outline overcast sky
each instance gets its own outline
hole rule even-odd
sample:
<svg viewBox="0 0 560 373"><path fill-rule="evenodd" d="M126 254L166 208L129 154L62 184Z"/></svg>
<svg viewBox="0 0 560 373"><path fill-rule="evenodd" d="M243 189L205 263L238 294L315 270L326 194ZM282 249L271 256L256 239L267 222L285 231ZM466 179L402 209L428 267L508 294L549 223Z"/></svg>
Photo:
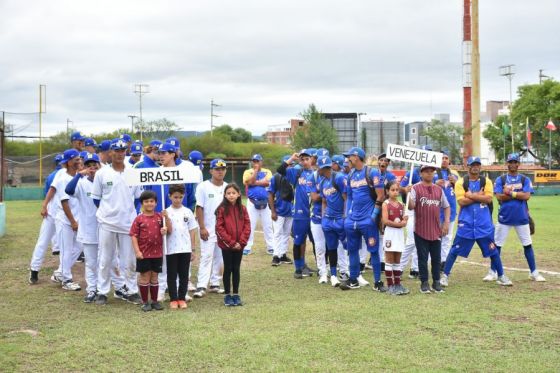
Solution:
<svg viewBox="0 0 560 373"><path fill-rule="evenodd" d="M47 84L47 113L43 118L44 133L51 134L65 129L67 117L72 120L75 127L89 134L130 126L129 114L138 115L138 97L133 93L135 83L150 84L150 93L144 96L144 120L167 117L185 130L209 130L211 98L218 102L216 124L227 123L235 127L242 126L260 135L270 125L286 123L313 102L324 112L367 112L363 119L426 120L436 113L450 113L453 121L461 121L462 114L462 0L396 0L308 1L304 0L206 1L36 1L0 0L0 110L12 112L38 112L38 85ZM498 65L516 64L513 86L538 82L538 69L545 69L544 73L560 80L560 0L490 0L480 2L481 101L509 99L508 81L499 75ZM37 134L36 123L26 117L17 123L21 134Z"/></svg>

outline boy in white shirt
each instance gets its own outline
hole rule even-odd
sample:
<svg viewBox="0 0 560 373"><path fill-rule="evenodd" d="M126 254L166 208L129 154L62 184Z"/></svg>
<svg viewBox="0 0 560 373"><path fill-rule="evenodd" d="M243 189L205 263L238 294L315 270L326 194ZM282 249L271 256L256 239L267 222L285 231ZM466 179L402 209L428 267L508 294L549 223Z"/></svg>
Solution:
<svg viewBox="0 0 560 373"><path fill-rule="evenodd" d="M186 309L187 305L185 298L187 294L189 267L192 260L192 246L195 241L195 234L198 228L198 224L191 210L182 204L185 193L185 188L184 184L174 184L169 186L169 198L171 199L172 205L166 209L169 218L173 227L172 233L167 236L166 254L167 270L167 283L170 299L170 308L175 309L179 308ZM177 291L177 276L179 279L179 286Z"/></svg>

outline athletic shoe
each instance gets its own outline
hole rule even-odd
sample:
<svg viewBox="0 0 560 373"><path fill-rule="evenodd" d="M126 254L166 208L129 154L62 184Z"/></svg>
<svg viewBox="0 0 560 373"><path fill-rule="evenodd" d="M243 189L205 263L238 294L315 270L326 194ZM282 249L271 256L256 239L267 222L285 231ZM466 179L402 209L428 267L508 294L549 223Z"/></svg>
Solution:
<svg viewBox="0 0 560 373"><path fill-rule="evenodd" d="M226 294L224 297L224 306L229 307L234 306L234 303L231 295L230 294Z"/></svg>
<svg viewBox="0 0 560 373"><path fill-rule="evenodd" d="M388 291L387 287L385 286L384 285L383 281L379 281L375 282L373 289L374 290L383 293Z"/></svg>
<svg viewBox="0 0 560 373"><path fill-rule="evenodd" d="M367 270L372 270L373 268L370 263L366 263L364 266L364 271Z"/></svg>
<svg viewBox="0 0 560 373"><path fill-rule="evenodd" d="M306 265L304 265L304 267L301 272L303 277L312 277L313 275L313 270L312 270Z"/></svg>
<svg viewBox="0 0 560 373"><path fill-rule="evenodd" d="M279 257L277 256L273 256L271 265L274 266L280 266L281 262Z"/></svg>
<svg viewBox="0 0 560 373"><path fill-rule="evenodd" d="M226 291L225 290L219 287L221 286L217 285L211 285L208 290L209 293L213 293L222 294Z"/></svg>
<svg viewBox="0 0 560 373"><path fill-rule="evenodd" d="M38 271L34 271L32 269L30 272L29 278L28 280L29 284L36 284L38 281Z"/></svg>
<svg viewBox="0 0 560 373"><path fill-rule="evenodd" d="M440 273L444 273L445 265L446 265L446 261L442 261L440 267Z"/></svg>
<svg viewBox="0 0 560 373"><path fill-rule="evenodd" d="M193 297L196 298L200 298L204 297L206 293L206 289L204 288L197 288L195 292L193 293Z"/></svg>
<svg viewBox="0 0 560 373"><path fill-rule="evenodd" d="M85 260L84 254L82 251L79 256L76 261L77 262L81 262L82 264Z"/></svg>
<svg viewBox="0 0 560 373"><path fill-rule="evenodd" d="M171 301L169 304L169 308L175 310L179 308L178 302L176 301Z"/></svg>
<svg viewBox="0 0 560 373"><path fill-rule="evenodd" d="M410 280L411 279L418 279L419 276L419 272L417 271L411 270L408 276Z"/></svg>
<svg viewBox="0 0 560 373"><path fill-rule="evenodd" d="M119 289L116 289L113 294L114 298L119 299L126 301L129 296L127 286L126 288L126 285Z"/></svg>
<svg viewBox="0 0 560 373"><path fill-rule="evenodd" d="M55 256L56 256L60 255L60 251L52 251L52 255Z"/></svg>
<svg viewBox="0 0 560 373"><path fill-rule="evenodd" d="M243 306L243 302L241 300L240 296L236 294L235 293L232 297L233 306Z"/></svg>
<svg viewBox="0 0 560 373"><path fill-rule="evenodd" d="M194 299L191 297L190 297L187 293L185 296L185 302L190 302Z"/></svg>
<svg viewBox="0 0 560 373"><path fill-rule="evenodd" d="M513 284L505 274L502 274L504 275L498 277L497 282L499 285L504 286L513 286Z"/></svg>
<svg viewBox="0 0 560 373"><path fill-rule="evenodd" d="M106 305L108 300L107 296L102 294L99 294L95 302L96 305Z"/></svg>
<svg viewBox="0 0 560 373"><path fill-rule="evenodd" d="M432 285L432 290L436 293L443 293L445 292L440 283L440 281L434 281Z"/></svg>
<svg viewBox="0 0 560 373"><path fill-rule="evenodd" d="M155 301L157 302L151 302L151 307L153 310L160 311L164 309L160 302Z"/></svg>
<svg viewBox="0 0 560 373"><path fill-rule="evenodd" d="M74 282L71 280L67 280L62 284L62 288L63 290L72 291L77 291L81 290L81 288L79 284Z"/></svg>
<svg viewBox="0 0 560 373"><path fill-rule="evenodd" d="M498 280L498 277L497 272L496 272L491 269L490 268L487 274L483 279L483 281L488 282L494 281Z"/></svg>
<svg viewBox="0 0 560 373"><path fill-rule="evenodd" d="M188 289L186 289L190 292L196 291L198 289L192 284L193 283L189 281L188 284Z"/></svg>
<svg viewBox="0 0 560 373"><path fill-rule="evenodd" d="M431 293L430 286L428 281L424 281L421 283L420 292L425 294L429 294Z"/></svg>
<svg viewBox="0 0 560 373"><path fill-rule="evenodd" d="M340 282L338 278L336 277L338 276L332 276L331 275L330 280L332 287L338 287L340 284Z"/></svg>
<svg viewBox="0 0 560 373"><path fill-rule="evenodd" d="M363 287L370 285L368 281L364 279L362 275L359 275L357 279L357 282L358 280L360 286Z"/></svg>
<svg viewBox="0 0 560 373"><path fill-rule="evenodd" d="M141 308L142 311L147 312L152 311L152 307L150 303L148 302L146 303L144 303Z"/></svg>
<svg viewBox="0 0 560 373"><path fill-rule="evenodd" d="M440 278L440 285L444 287L448 287L448 276L446 274L442 274Z"/></svg>
<svg viewBox="0 0 560 373"><path fill-rule="evenodd" d="M388 288L387 293L391 295L397 295L396 290L397 292L397 289L395 285L389 285Z"/></svg>
<svg viewBox="0 0 560 373"><path fill-rule="evenodd" d="M280 262L283 264L291 264L294 262L285 254L280 257Z"/></svg>
<svg viewBox="0 0 560 373"><path fill-rule="evenodd" d="M532 281L539 282L546 282L546 279L537 271L539 270L536 270L531 273L530 273L529 277Z"/></svg>
<svg viewBox="0 0 560 373"><path fill-rule="evenodd" d="M96 300L97 294L97 292L95 291L91 291L87 293L83 300L84 303L92 303Z"/></svg>
<svg viewBox="0 0 560 373"><path fill-rule="evenodd" d="M243 251L243 255L250 255L252 252L252 250L250 249L244 249Z"/></svg>
<svg viewBox="0 0 560 373"><path fill-rule="evenodd" d="M187 309L188 307L187 302L185 301L180 300L178 301L177 302L180 310L181 309Z"/></svg>
<svg viewBox="0 0 560 373"><path fill-rule="evenodd" d="M143 304L140 296L138 293L135 293L128 295L127 299L127 302L137 305Z"/></svg>
<svg viewBox="0 0 560 373"><path fill-rule="evenodd" d="M267 249L267 254L272 255L273 255L274 252L273 249Z"/></svg>
<svg viewBox="0 0 560 373"><path fill-rule="evenodd" d="M63 282L63 278L61 273L56 271L55 271L51 277L51 281L57 283L61 283Z"/></svg>
<svg viewBox="0 0 560 373"><path fill-rule="evenodd" d="M340 280L341 282L348 281L349 279L349 275L346 273L340 273Z"/></svg>
<svg viewBox="0 0 560 373"><path fill-rule="evenodd" d="M396 295L405 295L410 293L410 290L406 288L401 284L397 285L396 286Z"/></svg>
<svg viewBox="0 0 560 373"><path fill-rule="evenodd" d="M294 273L294 278L297 279L303 279L303 277L302 270L296 270Z"/></svg>
<svg viewBox="0 0 560 373"><path fill-rule="evenodd" d="M319 280L319 284L326 284L328 281L327 275L322 275Z"/></svg>
<svg viewBox="0 0 560 373"><path fill-rule="evenodd" d="M341 290L346 290L359 289L360 287L360 285L358 281L356 280L349 280L342 282L339 286Z"/></svg>

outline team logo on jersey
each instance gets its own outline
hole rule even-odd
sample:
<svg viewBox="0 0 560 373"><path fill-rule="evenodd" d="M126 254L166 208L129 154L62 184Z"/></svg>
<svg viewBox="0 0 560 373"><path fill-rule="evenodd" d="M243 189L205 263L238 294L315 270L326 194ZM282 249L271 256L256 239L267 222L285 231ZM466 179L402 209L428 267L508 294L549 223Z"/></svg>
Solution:
<svg viewBox="0 0 560 373"><path fill-rule="evenodd" d="M188 216L185 215L183 220L185 221L183 222L188 222Z"/></svg>
<svg viewBox="0 0 560 373"><path fill-rule="evenodd" d="M89 197L91 196L91 192L87 192L86 194L88 198Z"/></svg>
<svg viewBox="0 0 560 373"><path fill-rule="evenodd" d="M368 244L369 246L373 246L377 243L376 242L375 238L371 237L368 240Z"/></svg>
<svg viewBox="0 0 560 373"><path fill-rule="evenodd" d="M214 198L214 194L209 194L208 197L210 198Z"/></svg>
<svg viewBox="0 0 560 373"><path fill-rule="evenodd" d="M113 182L112 181L108 181L107 184L107 186L112 186L113 184Z"/></svg>
<svg viewBox="0 0 560 373"><path fill-rule="evenodd" d="M392 244L391 240L386 240L385 245L386 248L391 248Z"/></svg>

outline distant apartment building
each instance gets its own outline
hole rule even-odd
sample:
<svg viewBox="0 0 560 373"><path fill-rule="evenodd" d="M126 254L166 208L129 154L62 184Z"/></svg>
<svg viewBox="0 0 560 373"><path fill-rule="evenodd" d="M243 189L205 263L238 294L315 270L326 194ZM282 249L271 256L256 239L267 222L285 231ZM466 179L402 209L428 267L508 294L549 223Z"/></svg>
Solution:
<svg viewBox="0 0 560 373"><path fill-rule="evenodd" d="M264 136L267 142L270 143L284 145L291 145L291 140L296 131L304 126L304 119L292 119L288 121L288 124L284 124L274 125L268 126L268 129Z"/></svg>
<svg viewBox="0 0 560 373"><path fill-rule="evenodd" d="M397 144L403 144L404 136L404 122L394 121L372 120L368 121L362 121L360 124L360 144L368 156L369 154L378 155L385 152L388 144L390 143Z"/></svg>
<svg viewBox="0 0 560 373"><path fill-rule="evenodd" d="M358 144L358 113L323 113L324 118L329 121L331 125L335 130L337 134L338 144L338 148L340 152L345 151Z"/></svg>
<svg viewBox="0 0 560 373"><path fill-rule="evenodd" d="M418 147L429 144L429 137L423 136L424 130L430 123L426 121L416 121L414 122L404 124L404 144L410 146L414 147Z"/></svg>

